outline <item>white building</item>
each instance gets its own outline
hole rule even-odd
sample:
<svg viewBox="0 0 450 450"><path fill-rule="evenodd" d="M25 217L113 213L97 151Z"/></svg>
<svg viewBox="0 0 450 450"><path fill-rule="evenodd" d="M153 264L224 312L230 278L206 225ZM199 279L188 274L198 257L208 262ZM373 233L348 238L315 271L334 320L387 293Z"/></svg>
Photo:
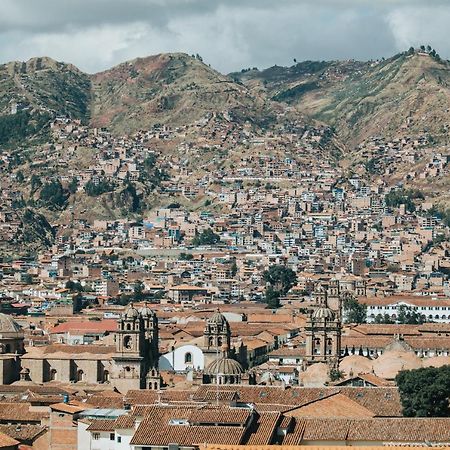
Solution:
<svg viewBox="0 0 450 450"><path fill-rule="evenodd" d="M185 372L194 369L199 370L203 370L205 365L205 358L202 350L198 347L194 345L183 345L170 352L160 356L159 361L159 366L160 370L173 370L177 372Z"/></svg>

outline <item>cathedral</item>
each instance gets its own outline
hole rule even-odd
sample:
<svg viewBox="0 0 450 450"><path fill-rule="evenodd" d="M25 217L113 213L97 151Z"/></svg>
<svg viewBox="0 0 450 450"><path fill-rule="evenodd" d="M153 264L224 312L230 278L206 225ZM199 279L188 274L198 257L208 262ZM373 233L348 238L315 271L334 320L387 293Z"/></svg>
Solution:
<svg viewBox="0 0 450 450"><path fill-rule="evenodd" d="M9 316L0 313L0 383L7 384L17 381L41 383L56 381L65 383L74 382L84 382L90 384L109 383L122 393L132 389L159 389L161 382L158 365L159 356L158 341L158 320L156 314L146 304L139 310L130 304L118 321L118 327L114 335L114 346L102 345L80 345L52 344L40 347L29 346L25 352L24 345L24 335L19 325Z"/></svg>

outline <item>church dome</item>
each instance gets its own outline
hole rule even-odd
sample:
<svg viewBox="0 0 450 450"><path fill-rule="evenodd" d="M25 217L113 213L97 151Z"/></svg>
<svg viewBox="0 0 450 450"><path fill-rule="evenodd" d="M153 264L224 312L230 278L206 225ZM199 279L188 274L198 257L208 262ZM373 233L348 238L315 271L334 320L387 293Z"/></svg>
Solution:
<svg viewBox="0 0 450 450"><path fill-rule="evenodd" d="M139 318L139 311L134 307L132 303L130 303L124 314L124 319L133 320Z"/></svg>
<svg viewBox="0 0 450 450"><path fill-rule="evenodd" d="M2 313L0 313L0 335L7 335L13 333L15 334L22 333L22 329L20 325L10 316Z"/></svg>
<svg viewBox="0 0 450 450"><path fill-rule="evenodd" d="M320 320L324 319L329 321L334 320L335 316L333 312L330 308L323 306L318 308L313 312L312 317L313 319Z"/></svg>
<svg viewBox="0 0 450 450"><path fill-rule="evenodd" d="M218 310L206 321L210 324L223 325L227 323L228 323L227 320L223 314Z"/></svg>
<svg viewBox="0 0 450 450"><path fill-rule="evenodd" d="M243 369L240 363L233 359L225 357L216 360L210 363L205 370L206 375L240 375L243 373Z"/></svg>

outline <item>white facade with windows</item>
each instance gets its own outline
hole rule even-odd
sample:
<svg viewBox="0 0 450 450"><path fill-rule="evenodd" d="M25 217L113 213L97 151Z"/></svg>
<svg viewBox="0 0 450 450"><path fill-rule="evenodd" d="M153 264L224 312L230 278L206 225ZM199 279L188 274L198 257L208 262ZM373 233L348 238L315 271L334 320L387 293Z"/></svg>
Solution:
<svg viewBox="0 0 450 450"><path fill-rule="evenodd" d="M194 369L199 370L203 370L205 365L205 359L203 351L198 347L194 345L183 345L168 353L161 355L159 359L159 366L160 370L173 370L177 372L182 372Z"/></svg>
<svg viewBox="0 0 450 450"><path fill-rule="evenodd" d="M382 316L387 315L393 320L397 319L402 306L423 316L427 322L450 323L450 300L436 300L430 299L425 303L423 298L420 298L416 301L394 301L391 303L380 302L376 301L372 305L370 301L364 302L367 306L367 323L373 323L378 315Z"/></svg>

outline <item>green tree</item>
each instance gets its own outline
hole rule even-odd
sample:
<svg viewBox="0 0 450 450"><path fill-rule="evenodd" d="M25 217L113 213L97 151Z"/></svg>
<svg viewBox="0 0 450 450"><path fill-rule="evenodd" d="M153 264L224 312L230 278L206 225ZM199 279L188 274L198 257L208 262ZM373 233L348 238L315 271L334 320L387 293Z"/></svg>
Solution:
<svg viewBox="0 0 450 450"><path fill-rule="evenodd" d="M55 180L45 184L42 188L39 196L40 200L45 203L50 207L57 207L61 208L66 204L68 196L67 192L63 188L59 180Z"/></svg>
<svg viewBox="0 0 450 450"><path fill-rule="evenodd" d="M78 186L78 179L75 177L74 176L68 185L68 191L72 194L76 193Z"/></svg>
<svg viewBox="0 0 450 450"><path fill-rule="evenodd" d="M183 261L189 261L193 259L194 258L192 254L188 253L187 253L181 252L183 253L180 253L179 259Z"/></svg>
<svg viewBox="0 0 450 450"><path fill-rule="evenodd" d="M103 193L110 192L114 190L114 185L106 180L101 180L97 183L95 183L90 180L85 186L85 191L88 196L95 197L102 195Z"/></svg>
<svg viewBox="0 0 450 450"><path fill-rule="evenodd" d="M270 285L273 289L277 291L282 295L284 295L296 284L297 280L296 274L293 270L282 265L272 265L268 270L263 273L263 277L264 281Z"/></svg>
<svg viewBox="0 0 450 450"><path fill-rule="evenodd" d="M209 245L213 245L217 244L220 240L220 236L214 233L212 229L208 228L203 231L195 236L192 242L194 246Z"/></svg>
<svg viewBox="0 0 450 450"><path fill-rule="evenodd" d="M350 323L354 323L358 324L365 323L366 321L367 310L367 306L358 302L354 297L348 297L343 302L345 322Z"/></svg>
<svg viewBox="0 0 450 450"><path fill-rule="evenodd" d="M142 282L140 281L139 281L135 283L134 288L134 299L137 301L142 301L144 298L144 286Z"/></svg>
<svg viewBox="0 0 450 450"><path fill-rule="evenodd" d="M395 321L391 319L391 317L387 314L381 315L383 314L378 314L375 318L374 323L381 324L394 324L395 322Z"/></svg>
<svg viewBox="0 0 450 450"><path fill-rule="evenodd" d="M16 179L19 183L23 183L23 182L25 178L22 171L19 170L16 174Z"/></svg>
<svg viewBox="0 0 450 450"><path fill-rule="evenodd" d="M266 289L265 298L265 303L267 303L268 307L272 309L275 309L280 307L281 306L280 301L280 292L276 290L271 286L270 286Z"/></svg>
<svg viewBox="0 0 450 450"><path fill-rule="evenodd" d="M424 321L424 317L417 312L412 309L412 308L405 305L400 305L399 310L397 321L400 324L423 324L425 320Z"/></svg>
<svg viewBox="0 0 450 450"><path fill-rule="evenodd" d="M68 282L67 280L65 287L71 291L74 292L83 292L84 290L83 286L79 282L75 282L71 280L69 280Z"/></svg>
<svg viewBox="0 0 450 450"><path fill-rule="evenodd" d="M397 375L395 380L398 387L403 408L403 415L407 417L450 417L449 396L450 398L450 364L439 368L430 367L412 370L402 371Z"/></svg>
<svg viewBox="0 0 450 450"><path fill-rule="evenodd" d="M42 185L41 179L35 174L34 173L31 177L30 181L31 185L31 191L34 192Z"/></svg>
<svg viewBox="0 0 450 450"><path fill-rule="evenodd" d="M236 261L236 258L233 258L233 259L230 270L231 275L233 278L237 275L238 269Z"/></svg>

